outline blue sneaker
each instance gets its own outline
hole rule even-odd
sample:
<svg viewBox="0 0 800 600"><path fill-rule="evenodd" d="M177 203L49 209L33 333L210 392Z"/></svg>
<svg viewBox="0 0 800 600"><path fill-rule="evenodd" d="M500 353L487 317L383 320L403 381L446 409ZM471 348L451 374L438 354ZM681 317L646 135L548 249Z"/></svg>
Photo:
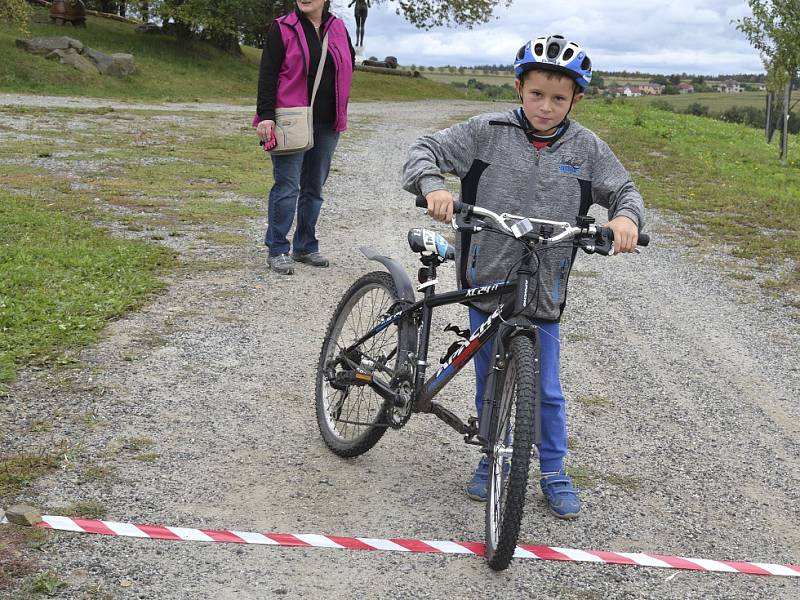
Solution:
<svg viewBox="0 0 800 600"><path fill-rule="evenodd" d="M581 508L581 501L579 497L577 488L574 487L572 480L566 473L563 467L560 471L552 473L545 473L540 482L541 488L550 510L556 517L564 519L573 519L577 517Z"/></svg>
<svg viewBox="0 0 800 600"><path fill-rule="evenodd" d="M488 458L484 456L479 463L466 487L466 493L471 499L482 502L485 502L487 498L488 476L488 470L489 462Z"/></svg>

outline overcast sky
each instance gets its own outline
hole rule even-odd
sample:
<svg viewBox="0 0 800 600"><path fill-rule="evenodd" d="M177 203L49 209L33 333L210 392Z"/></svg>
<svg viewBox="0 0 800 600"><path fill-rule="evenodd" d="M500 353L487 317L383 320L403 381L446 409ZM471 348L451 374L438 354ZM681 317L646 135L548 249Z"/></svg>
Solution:
<svg viewBox="0 0 800 600"><path fill-rule="evenodd" d="M395 13L395 2L391 1L370 8L365 30L364 54L382 59L388 55L396 56L401 64L468 66L478 64L510 64L518 48L530 38L545 33L561 33L581 43L587 50L597 71L627 70L666 74L683 72L708 75L764 72L758 54L731 22L751 13L745 0L524 0L515 0L509 9L497 9L494 20L471 29L438 28L428 31L416 29ZM355 38L355 22L352 8L344 8L350 0L335 0L333 10L347 22L351 37Z"/></svg>

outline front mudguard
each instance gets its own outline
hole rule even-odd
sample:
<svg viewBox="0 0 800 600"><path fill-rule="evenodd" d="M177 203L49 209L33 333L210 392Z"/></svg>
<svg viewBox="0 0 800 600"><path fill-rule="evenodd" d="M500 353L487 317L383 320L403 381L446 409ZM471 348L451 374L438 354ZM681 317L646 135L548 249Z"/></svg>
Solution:
<svg viewBox="0 0 800 600"><path fill-rule="evenodd" d="M398 292L399 298L412 304L416 301L412 283L408 275L398 262L391 258L380 254L371 247L361 247L360 250L368 259L377 261L384 265L391 275L393 279Z"/></svg>

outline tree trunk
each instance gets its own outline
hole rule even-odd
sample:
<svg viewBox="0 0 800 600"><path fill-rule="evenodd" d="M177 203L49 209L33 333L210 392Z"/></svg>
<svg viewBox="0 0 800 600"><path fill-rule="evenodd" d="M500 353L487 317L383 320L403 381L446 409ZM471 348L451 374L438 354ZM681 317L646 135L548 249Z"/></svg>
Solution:
<svg viewBox="0 0 800 600"><path fill-rule="evenodd" d="M782 163L786 163L788 155L788 132L789 110L792 86L792 79L790 78L786 86L784 93L784 105L782 119L781 142L781 146L780 159Z"/></svg>
<svg viewBox="0 0 800 600"><path fill-rule="evenodd" d="M766 108L765 129L766 143L770 144L774 132L774 128L772 124L773 117L772 116L772 111L774 99L774 92L768 92L766 98Z"/></svg>

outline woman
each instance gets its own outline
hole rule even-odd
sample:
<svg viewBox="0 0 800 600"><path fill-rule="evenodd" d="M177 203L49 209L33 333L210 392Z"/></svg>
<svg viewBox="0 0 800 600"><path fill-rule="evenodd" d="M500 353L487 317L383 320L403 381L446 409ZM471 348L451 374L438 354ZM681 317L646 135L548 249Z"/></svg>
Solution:
<svg viewBox="0 0 800 600"><path fill-rule="evenodd" d="M354 12L356 23L356 46L363 47L363 43L365 24L366 19L368 15L368 10L371 5L369 0L352 0L348 5L348 7L355 5Z"/></svg>
<svg viewBox="0 0 800 600"><path fill-rule="evenodd" d="M296 0L296 7L292 12L275 20L268 33L261 60L257 105L257 134L264 143L271 139L275 125L275 108L308 105L321 55L323 37L328 36L328 51L324 63L322 76L313 107L314 147L310 150L293 154L272 156L274 184L269 194L267 227L265 242L269 249L268 264L273 271L287 275L293 274L295 261L326 268L330 262L320 252L315 230L322 203L322 189L328 175L332 157L341 132L347 128L347 109L354 65L355 54L344 22L328 12L325 0ZM297 221L291 246L287 238L296 213Z"/></svg>

